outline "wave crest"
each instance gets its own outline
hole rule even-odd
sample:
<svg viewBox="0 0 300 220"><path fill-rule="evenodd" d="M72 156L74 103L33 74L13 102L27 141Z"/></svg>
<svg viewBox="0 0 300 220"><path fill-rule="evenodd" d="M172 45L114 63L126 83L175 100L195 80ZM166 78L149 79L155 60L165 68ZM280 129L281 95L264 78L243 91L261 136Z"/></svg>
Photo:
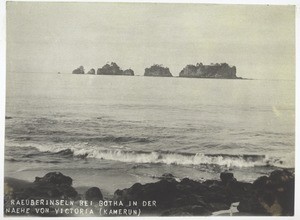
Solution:
<svg viewBox="0 0 300 220"><path fill-rule="evenodd" d="M279 156L260 155L252 154L243 154L239 155L231 154L216 154L188 153L168 151L155 151L151 152L147 151L138 151L130 150L126 147L118 146L113 146L109 149L89 146L88 143L84 144L82 143L77 145L73 143L72 147L69 146L65 147L61 145L54 145L50 146L40 145L35 145L31 144L30 147L34 147L41 152L48 152L59 157L68 158L66 157L88 158L92 158L140 164L160 164L189 165L193 166L202 165L215 165L227 167L238 167L242 168L251 167L264 167L269 166L285 168L293 168L294 166L293 161L289 155Z"/></svg>
<svg viewBox="0 0 300 220"><path fill-rule="evenodd" d="M73 155L77 157L88 158L93 158L100 159L117 161L131 163L141 163L177 165L217 165L227 167L255 167L264 166L287 167L291 167L288 163L278 158L271 157L264 155L256 155L244 154L240 155L220 154L203 154L199 153L195 154L189 153L182 153L166 151L156 151L152 152L142 151L134 151L118 149L107 149L103 150L95 149L72 149Z"/></svg>

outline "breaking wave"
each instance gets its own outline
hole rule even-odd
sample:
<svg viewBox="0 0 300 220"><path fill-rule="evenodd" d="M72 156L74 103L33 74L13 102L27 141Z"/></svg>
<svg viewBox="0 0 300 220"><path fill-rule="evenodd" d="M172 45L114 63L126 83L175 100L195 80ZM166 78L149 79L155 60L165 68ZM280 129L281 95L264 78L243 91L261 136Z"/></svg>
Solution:
<svg viewBox="0 0 300 220"><path fill-rule="evenodd" d="M228 167L246 167L265 166L269 166L284 167L286 163L278 158L270 158L264 155L239 155L217 154L205 154L195 153L197 154L171 152L157 151L153 152L137 151L111 150L88 150L85 153L87 157L125 162L138 163L166 164L183 165L201 165L205 164L212 165L216 165ZM74 155L82 154L82 151L73 151Z"/></svg>
<svg viewBox="0 0 300 220"><path fill-rule="evenodd" d="M34 146L40 151L54 153L58 156L68 156L82 158L92 158L132 163L148 164L191 165L216 165L228 167L256 167L269 166L287 168L294 168L293 161L288 158L271 157L267 155L245 154L238 155L230 154L217 154L187 153L167 151L155 151L151 152L147 151L135 151L120 147L113 147L110 149L100 149L95 147L91 148L89 145L89 149L76 146L69 148L54 147L48 148L50 147Z"/></svg>

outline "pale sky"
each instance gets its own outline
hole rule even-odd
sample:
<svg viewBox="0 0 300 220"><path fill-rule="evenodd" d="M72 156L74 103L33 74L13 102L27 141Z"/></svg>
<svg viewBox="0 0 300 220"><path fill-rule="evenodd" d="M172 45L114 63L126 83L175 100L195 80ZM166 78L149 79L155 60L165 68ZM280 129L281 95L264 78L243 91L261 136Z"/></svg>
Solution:
<svg viewBox="0 0 300 220"><path fill-rule="evenodd" d="M177 76L182 68L188 64L195 64L199 62L205 64L226 62L237 67L237 75L242 77L262 79L295 79L295 6L217 5L198 4L118 3L67 3L7 2L7 70L17 72L55 72L69 73L82 64L86 70L102 67L106 62L114 61L123 69L132 68L136 75L143 75L145 68L155 64L162 64L168 67L173 75Z"/></svg>

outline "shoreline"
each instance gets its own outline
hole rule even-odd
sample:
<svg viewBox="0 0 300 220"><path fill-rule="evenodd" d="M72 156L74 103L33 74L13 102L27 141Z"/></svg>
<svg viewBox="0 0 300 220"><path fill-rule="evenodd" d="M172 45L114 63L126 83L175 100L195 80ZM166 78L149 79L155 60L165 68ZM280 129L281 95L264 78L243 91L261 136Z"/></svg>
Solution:
<svg viewBox="0 0 300 220"><path fill-rule="evenodd" d="M43 177L36 177L34 182L29 182L14 178L9 177L5 177L4 181L5 197L4 209L6 216L122 216L132 214L132 215L153 216L191 216L228 215L259 215L263 216L268 215L292 216L294 212L293 208L294 200L294 175L293 171L281 170L272 171L269 176L262 176L256 179L253 183L241 182L235 179L233 173L223 171L220 175L220 180L205 180L199 181L186 178L179 180L169 173L161 176L157 182L143 184L139 183L135 183L131 187L123 189L116 189L113 195L103 194L98 187L101 187L101 183L97 183L94 187L72 187L72 178L64 175L59 172L52 172L48 173ZM36 204L32 208L30 205L16 206L10 202L13 200L24 200L28 199L59 200L74 201L74 205L53 206ZM49 209L48 213L38 213L33 210L40 208ZM30 210L28 213L17 213L16 208L22 208ZM100 201L110 202L115 205L100 205ZM86 202L86 206L81 204Z"/></svg>

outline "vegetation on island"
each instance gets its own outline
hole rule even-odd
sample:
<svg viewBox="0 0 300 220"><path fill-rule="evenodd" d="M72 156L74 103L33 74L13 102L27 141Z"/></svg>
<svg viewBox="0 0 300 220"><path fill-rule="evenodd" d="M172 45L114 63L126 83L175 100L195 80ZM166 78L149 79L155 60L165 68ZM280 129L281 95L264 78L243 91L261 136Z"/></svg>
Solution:
<svg viewBox="0 0 300 220"><path fill-rule="evenodd" d="M94 68L90 69L87 73L87 74L96 75L94 74L101 75L123 75L134 76L134 71L131 69L127 69L123 71L115 62L105 64L103 67L97 69L97 73ZM80 67L72 71L74 72L71 73L76 74L85 74L84 68L85 67L81 66Z"/></svg>
<svg viewBox="0 0 300 220"><path fill-rule="evenodd" d="M128 75L132 76L134 75L134 71L130 69L128 69L124 71L114 62L109 63L105 64L102 68L98 68L97 73L97 75Z"/></svg>
<svg viewBox="0 0 300 220"><path fill-rule="evenodd" d="M195 65L188 65L182 69L180 73L179 72L179 77L203 78L214 78L235 79L239 79L241 78L236 76L236 67L234 66L230 66L226 63L219 63L207 65L203 65L202 63L198 63Z"/></svg>
<svg viewBox="0 0 300 220"><path fill-rule="evenodd" d="M73 70L73 72L71 73L76 74L84 74L85 72L84 71L84 67L82 66L78 67L77 69Z"/></svg>
<svg viewBox="0 0 300 220"><path fill-rule="evenodd" d="M153 76L168 77L172 77L172 75L169 69L170 68L164 67L161 65L155 64L150 67L151 68L146 68L145 71L144 76Z"/></svg>
<svg viewBox="0 0 300 220"><path fill-rule="evenodd" d="M242 79L241 77L237 77L236 73L237 71L235 66L231 66L226 63L212 63L209 65L205 65L202 63L198 63L195 65L189 64L184 67L179 73L179 77L196 78L207 78L230 79ZM134 76L134 71L131 69L122 70L114 61L110 63L106 63L103 67L97 69L97 73L93 68L88 71L87 74L98 75L121 75ZM155 64L150 67L145 69L144 76L167 77L171 77L173 76L170 71L168 67L165 67L162 65ZM85 74L84 66L81 66L71 72L74 74Z"/></svg>

